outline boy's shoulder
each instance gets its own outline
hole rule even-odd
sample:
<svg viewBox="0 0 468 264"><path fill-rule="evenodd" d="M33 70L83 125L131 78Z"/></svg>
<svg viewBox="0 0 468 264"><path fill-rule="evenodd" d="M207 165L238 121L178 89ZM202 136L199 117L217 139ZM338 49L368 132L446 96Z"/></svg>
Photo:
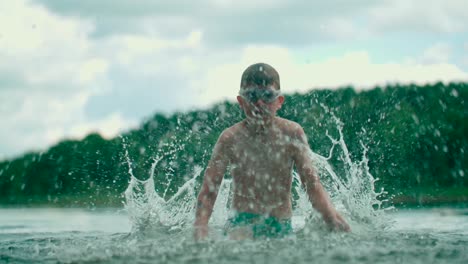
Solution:
<svg viewBox="0 0 468 264"><path fill-rule="evenodd" d="M303 129L301 125L293 121L283 118L279 117L275 117L275 125L284 132L293 132L302 131ZM244 121L241 121L225 129L221 134L221 136L226 137L231 137L234 135L238 134L244 130L244 125L245 127Z"/></svg>
<svg viewBox="0 0 468 264"><path fill-rule="evenodd" d="M279 117L277 117L275 118L277 126L285 132L294 133L296 133L303 130L302 126L296 122L283 118Z"/></svg>
<svg viewBox="0 0 468 264"><path fill-rule="evenodd" d="M227 143L233 140L235 135L238 135L240 131L241 133L242 127L242 122L239 122L227 128L222 131L219 137L219 142L223 143Z"/></svg>
<svg viewBox="0 0 468 264"><path fill-rule="evenodd" d="M243 129L243 121L241 121L223 130L220 136L220 138L226 139L230 139L231 138L235 135L238 135Z"/></svg>
<svg viewBox="0 0 468 264"><path fill-rule="evenodd" d="M282 134L293 136L298 136L300 137L305 133L301 125L293 121L283 118L279 117L275 117L275 124L276 128L280 130ZM225 129L220 135L220 139L224 141L232 140L238 135L242 135L246 133L244 133L245 127L245 121L241 121Z"/></svg>
<svg viewBox="0 0 468 264"><path fill-rule="evenodd" d="M299 124L293 121L286 119L278 117L276 120L277 120L277 125L280 129L281 130L283 135L290 139L292 143L300 143L300 145L308 143L307 142L307 137L302 126Z"/></svg>

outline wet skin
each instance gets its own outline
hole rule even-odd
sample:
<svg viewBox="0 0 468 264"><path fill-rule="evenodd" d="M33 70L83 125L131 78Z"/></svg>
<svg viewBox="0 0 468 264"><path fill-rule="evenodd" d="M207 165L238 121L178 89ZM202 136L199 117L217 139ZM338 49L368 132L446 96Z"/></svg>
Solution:
<svg viewBox="0 0 468 264"><path fill-rule="evenodd" d="M310 151L305 134L301 126L294 122L274 116L284 101L284 97L280 96L274 101L270 103L266 103L261 100L252 103L239 96L237 98L240 106L244 111L247 118L222 132L214 148L211 159L205 172L204 182L198 198L195 226L195 239L201 239L207 236L207 226L220 185L225 172L229 169L233 179L234 186L233 209L239 212L245 212L268 215L280 219L289 219L292 213L291 198L292 171L295 166L301 178L312 204L322 215L325 221L333 229L349 231L349 226L337 211L333 207L327 194L320 183L310 155Z"/></svg>
<svg viewBox="0 0 468 264"><path fill-rule="evenodd" d="M274 118L270 124L258 131L249 128L247 120L237 124L227 131L225 146L226 154L234 184L233 199L233 209L239 212L248 212L273 216L279 219L286 219L291 217L291 191L292 173L294 162L294 155L298 152L299 142L294 132L297 125L284 119Z"/></svg>

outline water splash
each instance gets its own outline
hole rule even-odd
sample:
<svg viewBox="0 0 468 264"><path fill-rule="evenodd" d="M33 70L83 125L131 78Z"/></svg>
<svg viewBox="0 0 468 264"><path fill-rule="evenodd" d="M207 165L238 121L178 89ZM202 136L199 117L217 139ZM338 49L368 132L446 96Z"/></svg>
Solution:
<svg viewBox="0 0 468 264"><path fill-rule="evenodd" d="M194 201L196 198L196 180L202 171L201 167L195 167L193 177L182 186L173 197L167 200L157 194L155 190L154 172L157 165L163 158L155 158L151 168L151 174L149 178L145 180L140 180L131 174L131 180L125 192L126 206L132 225L133 231L142 231L154 227L168 227L170 231L180 229L192 222L195 212Z"/></svg>
<svg viewBox="0 0 468 264"><path fill-rule="evenodd" d="M353 230L357 227L384 228L389 225L389 220L385 215L385 211L391 208L383 208L382 203L386 201L382 198L387 194L382 190L376 193L374 184L378 180L369 172L367 153L368 149L364 143L360 142L363 149L361 160L356 161L352 159L342 133L344 125L336 116L331 113L337 129L339 137L335 138L326 133L332 144L327 158L311 151L310 154L320 175L321 181L331 198L334 205L351 223ZM185 230L191 227L195 216L195 207L198 187L197 182L204 167L198 166L194 168L193 173L171 198L166 199L164 193L161 197L155 190L155 184L167 184L168 176L165 183L156 183L154 179L155 171L158 164L162 159L174 154L181 150L184 146L174 145L165 153L158 154L153 160L149 178L145 180L140 180L133 175L132 164L123 139L131 180L125 193L126 203L126 210L128 211L134 232L157 228L164 228L169 231L179 230ZM300 183L299 175L293 172L293 190L294 196L293 225L296 231L313 226L323 226L323 222L318 214L312 207L306 193ZM231 193L232 179L224 179L221 185L210 222L217 226L222 226L228 218L231 199ZM328 161L340 153L339 159L344 169L344 175L338 175Z"/></svg>
<svg viewBox="0 0 468 264"><path fill-rule="evenodd" d="M387 194L382 188L379 192L375 190L375 183L378 179L373 176L368 165L369 161L367 156L368 148L361 140L360 143L363 150L361 160L354 161L351 156L343 136L344 123L339 120L332 112L331 115L336 125L339 137L336 139L326 133L332 144L327 158L311 151L310 153L320 176L321 182L330 195L332 202L340 213L344 215L346 219L351 220L353 230L366 228L371 229L375 228L380 229L390 227L391 221L384 212L394 209L391 207L384 207L383 204L389 200L385 198ZM300 179L298 173L293 173L293 187L299 197L296 202L297 206L295 212L295 216L304 216L309 223L315 225L323 225L320 215L313 210L305 191L300 185ZM336 152L340 152L340 160L343 167L344 175L338 175L328 161L334 156Z"/></svg>

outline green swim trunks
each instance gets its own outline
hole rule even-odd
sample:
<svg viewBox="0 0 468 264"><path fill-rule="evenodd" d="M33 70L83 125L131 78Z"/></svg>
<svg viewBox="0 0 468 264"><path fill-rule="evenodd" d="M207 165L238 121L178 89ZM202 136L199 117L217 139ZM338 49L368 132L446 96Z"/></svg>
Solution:
<svg viewBox="0 0 468 264"><path fill-rule="evenodd" d="M253 234L253 238L280 238L288 235L293 233L292 225L290 219L280 220L276 218L271 216L267 216L251 213L243 212L239 212L233 217L229 219L227 225L228 229L237 227L246 226L252 229Z"/></svg>

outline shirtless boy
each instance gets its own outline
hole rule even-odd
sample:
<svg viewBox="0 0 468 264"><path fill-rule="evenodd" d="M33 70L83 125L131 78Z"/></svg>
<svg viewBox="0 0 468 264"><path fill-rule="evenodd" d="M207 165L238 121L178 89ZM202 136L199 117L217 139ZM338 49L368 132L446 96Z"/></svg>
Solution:
<svg viewBox="0 0 468 264"><path fill-rule="evenodd" d="M250 65L243 73L241 80L240 91L237 99L246 116L244 120L223 131L218 140L213 150L212 156L205 171L203 184L199 194L194 229L194 237L198 240L206 238L208 234L208 224L223 176L229 167L233 180L233 201L232 205L235 215L227 221L228 231L232 239L267 237L281 237L292 232L291 221L292 212L291 197L292 173L294 166L299 175L313 206L321 215L330 228L334 230L350 231L350 227L339 213L335 209L320 182L312 161L306 136L301 126L296 123L276 116L276 112L280 109L285 99L280 93L280 80L277 71L269 65L264 63Z"/></svg>

